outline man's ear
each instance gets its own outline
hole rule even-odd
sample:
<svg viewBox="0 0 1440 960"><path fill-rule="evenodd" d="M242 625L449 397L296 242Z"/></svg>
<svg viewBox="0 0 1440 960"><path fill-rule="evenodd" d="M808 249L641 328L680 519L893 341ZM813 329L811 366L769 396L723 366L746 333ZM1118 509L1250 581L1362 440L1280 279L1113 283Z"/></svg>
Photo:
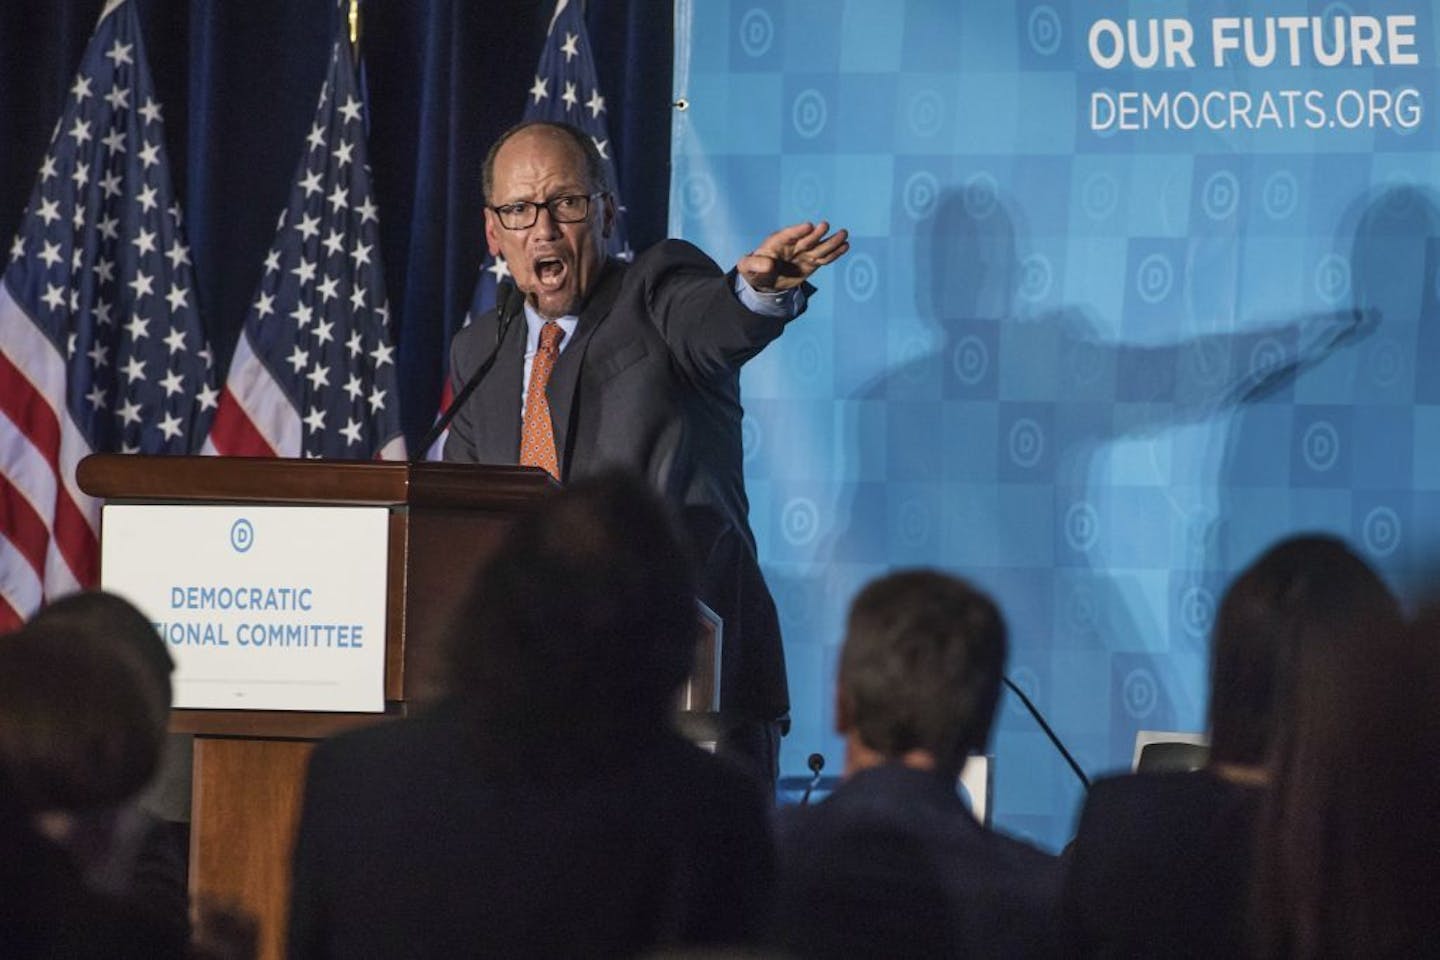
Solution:
<svg viewBox="0 0 1440 960"><path fill-rule="evenodd" d="M616 214L613 197L607 191L602 198L603 211L602 216L602 237L608 239L613 232Z"/></svg>
<svg viewBox="0 0 1440 960"><path fill-rule="evenodd" d="M484 212L485 222L485 233L488 251L491 256L501 256L501 249L499 241L499 231L501 227L494 212L487 207Z"/></svg>

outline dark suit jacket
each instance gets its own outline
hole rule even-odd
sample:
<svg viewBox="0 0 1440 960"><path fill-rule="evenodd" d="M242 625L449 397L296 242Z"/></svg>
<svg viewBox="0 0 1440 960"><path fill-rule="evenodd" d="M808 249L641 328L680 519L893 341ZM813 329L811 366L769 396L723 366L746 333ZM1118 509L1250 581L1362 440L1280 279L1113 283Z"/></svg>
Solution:
<svg viewBox="0 0 1440 960"><path fill-rule="evenodd" d="M755 939L772 888L773 866L765 800L750 780L668 732L628 743L625 759L537 770L535 778L496 777L481 768L464 713L449 703L428 716L383 724L325 742L312 756L295 852L289 941L292 958L630 957L656 944L737 942Z"/></svg>
<svg viewBox="0 0 1440 960"><path fill-rule="evenodd" d="M667 240L643 253L630 266L611 260L581 310L577 329L556 363L547 389L563 482L617 467L640 474L678 509L701 566L700 596L724 619L722 708L740 718L770 720L786 714L788 697L777 615L757 562L744 485L739 368L782 332L786 321L754 314L737 302L732 283L708 257L688 243ZM498 464L518 462L525 327L522 317L510 325L493 369L454 417L445 448L446 460ZM458 333L452 343L451 368L456 393L496 347L497 321L493 310Z"/></svg>
<svg viewBox="0 0 1440 960"><path fill-rule="evenodd" d="M187 930L181 930L124 900L90 889L69 853L31 827L31 811L21 808L4 782L0 782L0 956L8 960L163 960L187 956Z"/></svg>
<svg viewBox="0 0 1440 960"><path fill-rule="evenodd" d="M1129 775L1096 782L1089 793L1071 849L1063 896L1064 935L1076 957L1243 957L1252 859L1252 838L1262 796L1260 788L1236 785L1204 771Z"/></svg>
<svg viewBox="0 0 1440 960"><path fill-rule="evenodd" d="M1055 954L1055 914L1059 882L1058 862L1051 856L980 826L957 796L955 785L935 775L894 764L861 771L816 806L783 810L776 826L779 861L776 936L779 944L801 958L1049 957Z"/></svg>

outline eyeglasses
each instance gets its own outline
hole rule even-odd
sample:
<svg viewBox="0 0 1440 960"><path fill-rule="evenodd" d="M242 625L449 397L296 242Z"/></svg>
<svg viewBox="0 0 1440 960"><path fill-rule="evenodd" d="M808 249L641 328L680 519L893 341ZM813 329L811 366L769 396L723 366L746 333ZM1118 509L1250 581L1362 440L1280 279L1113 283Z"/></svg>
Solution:
<svg viewBox="0 0 1440 960"><path fill-rule="evenodd" d="M581 194L556 196L542 202L521 201L490 207L499 219L502 226L513 231L530 228L537 222L540 208L545 208L555 223L574 223L583 221L588 217L591 200L606 195L604 191L586 195Z"/></svg>

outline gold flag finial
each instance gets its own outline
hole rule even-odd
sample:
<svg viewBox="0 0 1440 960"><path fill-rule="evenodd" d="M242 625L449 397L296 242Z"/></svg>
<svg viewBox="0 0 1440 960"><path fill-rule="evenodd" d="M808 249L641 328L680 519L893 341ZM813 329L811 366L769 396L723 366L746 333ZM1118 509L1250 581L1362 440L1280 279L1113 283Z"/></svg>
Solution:
<svg viewBox="0 0 1440 960"><path fill-rule="evenodd" d="M359 0L350 0L348 17L350 41L353 49L358 43L359 25Z"/></svg>

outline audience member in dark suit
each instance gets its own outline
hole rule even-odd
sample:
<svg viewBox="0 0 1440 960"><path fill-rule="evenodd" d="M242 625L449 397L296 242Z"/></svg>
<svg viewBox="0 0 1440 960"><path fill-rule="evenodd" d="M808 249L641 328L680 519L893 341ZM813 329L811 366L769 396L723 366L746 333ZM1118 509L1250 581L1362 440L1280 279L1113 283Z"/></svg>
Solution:
<svg viewBox="0 0 1440 960"><path fill-rule="evenodd" d="M1089 793L1069 855L1063 908L1066 946L1076 955L1087 957L1229 957L1247 952L1255 828L1269 778L1266 765L1278 731L1290 722L1297 665L1333 647L1353 645L1365 625L1399 624L1397 601L1370 568L1339 540L1324 536L1300 536L1273 546L1234 581L1222 601L1212 639L1209 720L1211 744L1208 765L1200 771L1136 774L1096 782Z"/></svg>
<svg viewBox="0 0 1440 960"><path fill-rule="evenodd" d="M92 957L107 956L122 918L114 903L92 895L85 885L79 869L65 850L41 834L34 824L31 812L19 801L4 769L0 766L0 955L10 960L69 956ZM9 657L0 657L0 664L10 667Z"/></svg>
<svg viewBox="0 0 1440 960"><path fill-rule="evenodd" d="M740 370L803 309L810 275L848 250L844 230L827 237L827 224L798 224L768 236L727 275L705 253L682 241L664 241L627 263L604 256L615 213L603 160L590 136L566 124L526 123L504 133L488 153L483 170L487 243L492 254L502 255L524 300L523 314L505 327L492 309L456 335L450 357L456 393L493 354L496 366L459 409L444 449L447 461L542 465L566 483L616 467L635 472L673 505L699 564L698 595L724 619L721 706L728 720L718 749L749 761L765 781L774 783L779 728L789 706L778 617L756 557L742 470Z"/></svg>
<svg viewBox="0 0 1440 960"><path fill-rule="evenodd" d="M132 749L148 758L142 763L131 762L125 770L133 779L112 789L109 797L126 797L125 802L72 804L63 816L49 818L59 840L75 859L91 888L132 903L159 922L170 925L179 938L189 937L189 913L184 850L180 832L140 807L134 798L139 788L152 782L164 746L171 702L173 663L159 635L144 614L120 596L96 590L69 594L44 607L32 621L32 627L50 633L66 644L101 644L111 656L121 659L143 692L144 716L136 716L130 735L138 741ZM72 772L89 780L104 769L92 767ZM102 719L112 733L123 726L116 716Z"/></svg>
<svg viewBox="0 0 1440 960"><path fill-rule="evenodd" d="M1007 643L1002 615L988 598L960 580L937 572L915 571L893 574L864 588L851 609L837 683L837 728L846 738L845 779L839 788L819 805L782 810L777 830L780 872L776 935L782 945L802 958L1005 957L1049 956L1055 951L1053 916L1060 882L1055 858L981 827L957 795L957 776L969 752L985 746L997 703Z"/></svg>
<svg viewBox="0 0 1440 960"><path fill-rule="evenodd" d="M294 860L290 950L292 957L626 957L659 945L739 943L756 938L774 883L767 800L750 777L683 741L672 729L676 694L693 661L698 623L689 564L660 502L640 480L611 475L574 484L518 523L478 580L456 631L453 698L422 719L396 721L335 739L318 748L311 762Z"/></svg>
<svg viewBox="0 0 1440 960"><path fill-rule="evenodd" d="M182 861L167 830L150 831L131 803L156 769L170 703L170 662L162 641L142 615L121 598L97 592L72 595L45 609L23 629L0 640L0 777L5 785L5 871L0 956L162 957L183 955L188 937L188 913Z"/></svg>
<svg viewBox="0 0 1440 960"><path fill-rule="evenodd" d="M1405 632L1378 626L1354 642L1335 644L1301 661L1291 713L1279 732L1273 765L1274 786L1265 800L1258 837L1257 954L1267 958L1411 958L1440 956L1440 720L1440 609L1429 609Z"/></svg>

